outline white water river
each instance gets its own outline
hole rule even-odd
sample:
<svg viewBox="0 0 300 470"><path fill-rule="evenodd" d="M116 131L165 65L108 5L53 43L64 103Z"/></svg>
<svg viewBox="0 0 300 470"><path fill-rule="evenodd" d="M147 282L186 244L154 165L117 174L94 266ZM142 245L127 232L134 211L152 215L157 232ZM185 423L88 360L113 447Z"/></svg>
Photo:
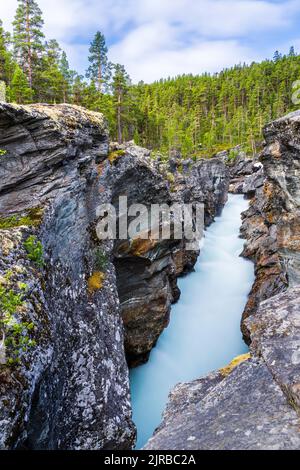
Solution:
<svg viewBox="0 0 300 470"><path fill-rule="evenodd" d="M170 324L160 337L156 347L152 351L148 363L131 371L131 388L133 411L133 419L137 427L138 435L137 449L141 449L161 422L161 416L167 402L169 392L179 382L191 381L228 364L235 357L248 351L243 341L240 329L241 316L254 280L254 268L252 263L240 257L244 242L239 236L239 230L241 223L241 213L247 209L248 203L241 195L230 195L222 214L206 231L203 247L194 272L179 280L179 286L182 293L179 302L172 307Z"/></svg>

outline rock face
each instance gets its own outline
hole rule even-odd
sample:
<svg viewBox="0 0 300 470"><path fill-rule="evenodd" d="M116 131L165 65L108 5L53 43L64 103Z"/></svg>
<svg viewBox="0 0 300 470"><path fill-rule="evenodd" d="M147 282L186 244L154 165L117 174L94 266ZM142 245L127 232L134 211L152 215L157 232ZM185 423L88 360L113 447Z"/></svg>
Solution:
<svg viewBox="0 0 300 470"><path fill-rule="evenodd" d="M132 366L145 362L163 330L168 325L171 305L178 300L180 294L176 281L177 277L192 270L200 251L187 251L186 240L157 240L136 238L116 242L114 249L114 263L116 268L118 289L125 330L125 346L128 362ZM187 174L182 174L176 171L173 178L168 181L169 167L151 158L149 151L130 143L120 147L112 145L112 155L116 158L105 174L105 183L106 191L110 191L113 204L117 207L120 196L127 196L128 208L132 203L145 205L149 210L151 204L195 203L199 202L205 205L205 221L206 225L212 222L215 216L219 214L226 201L229 181L228 171L221 159L202 160L191 166Z"/></svg>
<svg viewBox="0 0 300 470"><path fill-rule="evenodd" d="M50 106L42 105L22 107L0 104L0 148L4 151L0 158L0 251L0 300L2 308L10 292L21 297L11 309L10 325L3 325L3 310L1 314L1 330L6 329L6 343L1 344L0 388L1 394L0 423L0 448L5 449L17 448L44 449L129 449L135 442L135 429L132 421L127 367L123 347L123 328L120 314L114 266L109 260L113 247L110 242L100 243L93 235L97 205L108 200L109 195L101 191L101 176L98 168L108 155L108 136L103 116L69 105ZM105 271L101 274L97 254L100 249L108 259ZM38 240L42 243L44 262L41 261L41 247ZM21 332L12 326L19 325Z"/></svg>
<svg viewBox="0 0 300 470"><path fill-rule="evenodd" d="M243 255L253 260L256 267L256 280L250 295L243 317L242 328L245 339L249 342L249 333L244 320L255 312L260 302L283 291L289 286L300 284L300 187L299 183L300 171L299 134L300 118L300 112L295 112L266 126L265 131L266 146L260 158L264 168L265 180L263 186L258 187L248 210L244 215L242 234L247 240Z"/></svg>
<svg viewBox="0 0 300 470"><path fill-rule="evenodd" d="M230 183L229 192L236 194L243 194L249 198L253 197L257 188L262 187L264 182L264 178L263 165L254 158L250 158L246 156L242 151L237 156L233 161L228 160L228 164L230 169Z"/></svg>
<svg viewBox="0 0 300 470"><path fill-rule="evenodd" d="M187 384L180 384L172 391L163 422L145 447L149 450L191 450L202 449L255 450L299 449L300 445L300 400L299 350L300 328L300 286L264 302L256 315L247 321L252 341L251 358L236 366L232 371L228 368Z"/></svg>

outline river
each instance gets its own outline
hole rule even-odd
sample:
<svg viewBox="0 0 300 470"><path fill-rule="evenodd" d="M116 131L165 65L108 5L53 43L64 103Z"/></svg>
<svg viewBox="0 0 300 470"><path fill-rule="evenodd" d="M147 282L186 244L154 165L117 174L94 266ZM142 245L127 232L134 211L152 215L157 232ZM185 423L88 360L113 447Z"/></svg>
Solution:
<svg viewBox="0 0 300 470"><path fill-rule="evenodd" d="M228 364L235 357L248 351L243 341L240 329L241 316L254 280L254 267L251 262L239 256L243 248L244 241L238 237L241 223L241 213L247 209L248 203L241 195L229 195L229 199L220 217L206 230L202 248L194 272L178 280L181 291L181 297L178 303L172 307L170 324L164 331L155 347L152 351L148 363L132 370L130 374L133 412L133 419L137 427L138 433L137 449L141 449L145 444L161 421L161 416L167 402L169 392L179 382L191 381Z"/></svg>

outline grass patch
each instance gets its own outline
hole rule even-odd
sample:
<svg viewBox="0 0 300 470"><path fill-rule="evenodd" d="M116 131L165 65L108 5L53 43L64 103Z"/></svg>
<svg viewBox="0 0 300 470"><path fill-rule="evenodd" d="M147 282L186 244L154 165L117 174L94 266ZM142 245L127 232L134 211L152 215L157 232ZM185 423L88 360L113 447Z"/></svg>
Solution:
<svg viewBox="0 0 300 470"><path fill-rule="evenodd" d="M0 229L9 229L18 227L22 226L26 226L30 227L31 226L38 227L41 223L43 216L43 209L39 207L33 208L27 211L25 215L13 215L8 217L0 218Z"/></svg>
<svg viewBox="0 0 300 470"><path fill-rule="evenodd" d="M114 151L110 152L108 158L111 164L115 163L120 157L124 156L126 152L123 150L116 150L118 151Z"/></svg>

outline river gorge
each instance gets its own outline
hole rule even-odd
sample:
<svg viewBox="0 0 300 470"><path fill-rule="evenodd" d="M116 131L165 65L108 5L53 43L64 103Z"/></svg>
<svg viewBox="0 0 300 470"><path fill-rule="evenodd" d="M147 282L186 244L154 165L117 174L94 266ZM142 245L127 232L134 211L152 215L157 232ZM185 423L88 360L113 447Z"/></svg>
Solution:
<svg viewBox="0 0 300 470"><path fill-rule="evenodd" d="M133 419L137 427L137 448L141 448L146 443L160 423L162 413L166 405L168 394L177 383L194 380L226 365L235 357L246 353L248 349L242 338L240 327L241 316L254 280L254 270L251 262L239 256L242 251L244 242L239 236L241 221L241 213L248 208L248 202L240 195L230 195L222 214L206 231L203 245L194 272L180 279L179 284L181 297L177 304L172 308L170 324L161 335L156 346L152 351L148 363L131 371L131 389L133 405Z"/></svg>
<svg viewBox="0 0 300 470"><path fill-rule="evenodd" d="M3 338L0 344L0 449L95 450L128 450L135 447L149 450L242 449L295 449L300 447L299 422L300 397L299 314L300 251L299 224L299 134L300 112L293 113L266 126L264 147L259 157L249 158L237 147L234 160L227 150L211 158L183 159L177 155L166 159L130 142L120 145L110 142L106 122L102 115L73 105L35 105L21 106L0 103L0 292ZM129 204L203 204L206 231L201 250L188 251L187 240L156 240L148 239L100 240L97 236L98 208L100 204L116 205L120 196L126 196Z"/></svg>

